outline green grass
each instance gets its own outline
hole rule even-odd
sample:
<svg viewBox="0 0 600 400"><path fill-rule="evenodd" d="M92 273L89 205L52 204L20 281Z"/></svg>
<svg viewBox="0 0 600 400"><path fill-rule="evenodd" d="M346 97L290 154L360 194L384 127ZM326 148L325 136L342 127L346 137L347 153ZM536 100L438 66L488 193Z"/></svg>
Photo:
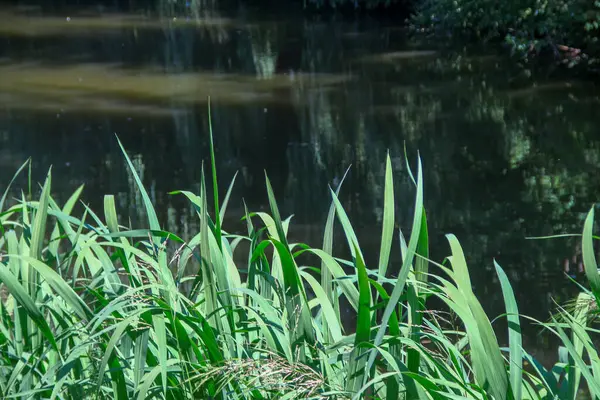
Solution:
<svg viewBox="0 0 600 400"><path fill-rule="evenodd" d="M288 241L287 233L292 220L282 218L267 177L265 194L271 213L245 213L246 235L231 234L223 225L233 181L222 204L216 196L209 200L204 179L199 193L173 192L189 199L198 215L200 229L194 237L183 239L162 230L153 206L124 149L123 153L145 205L149 229L128 229L118 223L113 195L105 196L103 216L86 207L80 216L72 215L83 191L80 187L61 207L52 199L50 171L37 201L26 192L5 211L8 188L0 201L0 280L2 284L0 311L0 397L4 399L296 399L575 399L585 387L593 398L600 398L600 358L592 340L599 334L591 318L598 309L600 281L593 251L593 208L588 217L582 234L584 263L591 289L583 288L573 307L560 309L549 323L536 322L560 339L559 363L547 370L522 347L521 317L509 280L500 266L494 263L505 302L509 347L501 349L491 322L474 293L465 256L456 236L447 235L451 253L440 265L429 259L427 219L423 204L423 178L420 160L416 171L410 171L415 190L414 215L408 243L396 227L392 164L387 156L379 259L366 261L352 224L342 205L343 190L331 191L331 206L325 226L322 249ZM351 258L343 259L332 253L335 224L343 229ZM426 309L432 296L443 302L461 323L449 323L442 313ZM403 254L397 279L387 275L392 250ZM342 323L341 304L348 304L357 324L349 328ZM212 193L218 193L214 154L211 150ZM306 259L315 260L315 265L300 264ZM444 275L430 274L433 266ZM233 260L247 260L241 268ZM28 162L16 174L26 170Z"/></svg>

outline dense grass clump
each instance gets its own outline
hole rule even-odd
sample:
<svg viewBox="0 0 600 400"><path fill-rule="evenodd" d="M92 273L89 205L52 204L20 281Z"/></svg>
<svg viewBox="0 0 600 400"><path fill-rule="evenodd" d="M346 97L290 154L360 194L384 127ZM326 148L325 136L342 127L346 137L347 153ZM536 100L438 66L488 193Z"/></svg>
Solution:
<svg viewBox="0 0 600 400"><path fill-rule="evenodd" d="M560 362L548 371L522 348L518 308L507 275L495 264L506 306L510 341L508 350L500 347L490 321L473 292L465 257L457 238L449 234L450 256L435 268L445 275L430 275L427 220L423 205L423 186L420 162L414 175L415 199L412 227L408 243L395 227L393 178L390 157L386 161L384 214L379 259L366 260L337 192L331 191L332 200L321 249L287 241L290 219L281 218L268 178L265 185L271 213L245 213L246 235L231 234L222 226L232 186L221 204L218 196L214 152L212 158L213 212L203 178L200 193L176 192L187 197L197 211L200 229L194 237L183 239L162 230L151 202L125 151L123 152L145 204L150 229L128 230L117 221L114 196L105 195L103 215L86 208L80 217L71 215L83 190L78 189L63 206L52 199L50 172L37 202L24 197L3 212L6 193L0 202L0 280L3 286L0 307L0 393L1 398L72 399L291 399L300 398L323 399L575 399L583 386L595 398L600 398L600 359L592 341L591 316L600 301L600 280L592 248L593 210L587 218L583 234L583 256L591 290L583 289L572 312L562 309L546 327L561 339ZM332 254L334 223L342 226L352 257L347 261ZM441 300L461 322L451 325L442 314L426 309L431 296ZM399 241L403 261L397 278L389 278L391 243ZM356 325L349 329L341 323L341 301L356 314ZM316 265L299 265L300 257L310 254ZM248 260L241 267L234 260Z"/></svg>

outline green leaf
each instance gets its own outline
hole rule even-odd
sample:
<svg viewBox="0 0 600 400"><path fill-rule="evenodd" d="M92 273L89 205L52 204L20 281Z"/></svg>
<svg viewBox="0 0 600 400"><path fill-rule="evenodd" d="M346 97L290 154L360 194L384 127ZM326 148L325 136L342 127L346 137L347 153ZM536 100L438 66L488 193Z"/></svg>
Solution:
<svg viewBox="0 0 600 400"><path fill-rule="evenodd" d="M455 302L456 312L461 316L467 332L471 349L471 355L477 381L483 387L489 386L489 392L497 399L506 399L508 392L508 380L502 355L494 331L488 318L473 292L466 262L461 246L454 235L446 235L452 251L452 256L448 258L451 262L457 287L446 284L446 290L450 292L450 296Z"/></svg>
<svg viewBox="0 0 600 400"><path fill-rule="evenodd" d="M166 395L167 385L167 342L165 322L163 314L152 314L152 320L153 326L157 339L158 354L158 358L162 380L163 393Z"/></svg>
<svg viewBox="0 0 600 400"><path fill-rule="evenodd" d="M325 291L313 276L305 272L300 272L301 276L308 282L318 301L321 307L323 314L322 318L323 324L329 331L331 339L331 342L339 342L342 338L342 329L339 321L339 317L333 307Z"/></svg>
<svg viewBox="0 0 600 400"><path fill-rule="evenodd" d="M213 136L211 114L210 101L209 97L208 106L209 134L210 142L211 166L213 187L213 191L215 214L215 235L217 243L220 250L222 246L221 239L222 234L221 229L221 221L219 207L218 185L214 144L213 141Z"/></svg>
<svg viewBox="0 0 600 400"><path fill-rule="evenodd" d="M0 264L0 279L6 286L9 292L24 309L28 316L30 317L50 343L55 351L58 351L58 346L55 338L51 331L49 326L40 310L36 306L34 300L27 294L28 293L4 264Z"/></svg>
<svg viewBox="0 0 600 400"><path fill-rule="evenodd" d="M268 198L272 216L278 236L277 240L283 244L287 249L288 245L286 236L282 222L277 204L270 181L265 173L266 186L267 190Z"/></svg>
<svg viewBox="0 0 600 400"><path fill-rule="evenodd" d="M350 356L349 368L349 373L347 390L353 393L357 393L363 385L363 377L368 375L368 369L365 369L366 359L363 354L365 351L363 346L370 341L371 323L371 307L372 299L370 285L366 267L357 248L354 254L357 254L355 263L358 277L359 289L359 303L357 320L356 325L354 347Z"/></svg>
<svg viewBox="0 0 600 400"><path fill-rule="evenodd" d="M236 172L233 177L231 182L229 186L224 200L221 206L220 213L220 222L222 226L224 219L229 201L230 201L230 198L238 173Z"/></svg>
<svg viewBox="0 0 600 400"><path fill-rule="evenodd" d="M382 317L380 326L373 342L374 347L380 346L382 342L387 329L389 320L397 305L403 292L413 261L416 251L421 233L421 228L423 208L423 183L421 163L420 158L418 158L417 192L415 202L415 208L413 220L412 230L407 251L406 257L404 257L402 267L391 295ZM376 354L372 349L366 368L370 370L375 360Z"/></svg>
<svg viewBox="0 0 600 400"><path fill-rule="evenodd" d="M144 400L148 398L148 393L152 384L158 375L160 374L169 367L177 364L178 360L171 359L167 361L166 360L165 364L159 365L153 368L149 373L145 375L137 395L137 400Z"/></svg>
<svg viewBox="0 0 600 400"><path fill-rule="evenodd" d="M2 213L5 201L12 185L13 184L17 177L25 167L29 164L30 164L30 159L26 161L21 165L7 185L3 194L1 198L0 199L0 213ZM0 233L2 233L5 231L1 223L0 226Z"/></svg>
<svg viewBox="0 0 600 400"><path fill-rule="evenodd" d="M110 359L115 357L113 352L118 343L121 339L126 330L131 326L132 322L139 318L139 314L145 310L141 309L140 310L136 310L135 314L130 316L124 320L118 323L113 332L111 338L105 348L104 353L100 362L98 369L98 373L97 392L99 392L104 379L105 371Z"/></svg>
<svg viewBox="0 0 600 400"><path fill-rule="evenodd" d="M380 277L384 277L387 271L392 244L395 220L395 206L394 195L393 172L389 152L386 158L385 184L384 195L384 205L383 222L381 240L380 254L378 270Z"/></svg>
<svg viewBox="0 0 600 400"><path fill-rule="evenodd" d="M336 316L338 325L341 323L339 300L332 282L332 273L327 266L325 260L321 260L321 286L325 291L330 302L333 306ZM335 218L335 204L332 200L329 210L323 236L323 252L329 255L333 255L333 233ZM330 323L335 323L324 320L323 323L323 328L325 331L325 341L330 340L328 325ZM335 192L336 196L338 196L344 181L350 168L348 168L342 178Z"/></svg>
<svg viewBox="0 0 600 400"><path fill-rule="evenodd" d="M85 303L75 292L67 282L57 273L44 263L31 257L13 255L10 257L15 257L26 261L44 280L67 304L81 320L89 320L93 317L93 313Z"/></svg>
<svg viewBox="0 0 600 400"><path fill-rule="evenodd" d="M600 275L594 253L592 233L593 235L594 215L594 207L592 207L587 215L584 226L582 244L582 254L585 272L593 293L597 300L598 304L600 304Z"/></svg>
<svg viewBox="0 0 600 400"><path fill-rule="evenodd" d="M293 342L297 345L300 345L300 341L307 340L310 344L315 341L312 325L311 317L303 287L300 280L297 267L291 254L288 247L283 243L273 239L271 241L276 249L281 261L284 285L283 289L287 300L286 305L288 316L288 324L294 336Z"/></svg>
<svg viewBox="0 0 600 400"><path fill-rule="evenodd" d="M119 232L118 221L116 211L114 195L104 195L104 207L106 223L110 232L113 234Z"/></svg>
<svg viewBox="0 0 600 400"><path fill-rule="evenodd" d="M522 392L523 370L523 363L522 338L518 307L516 301L513 291L507 276L498 263L494 260L494 265L501 284L507 314L507 318L509 329L509 347L510 351L509 368L510 381L514 399L521 399Z"/></svg>
<svg viewBox="0 0 600 400"><path fill-rule="evenodd" d="M50 169L43 187L42 192L36 214L33 223L31 236L30 255L36 259L41 259L43 244L45 237L46 226L51 183L51 169ZM34 293L36 283L33 279L33 285L31 293Z"/></svg>
<svg viewBox="0 0 600 400"><path fill-rule="evenodd" d="M142 197L147 215L149 223L150 229L156 231L160 231L160 226L155 209L152 205L151 201L136 170L127 153L121 142L117 136L117 140L131 172Z"/></svg>

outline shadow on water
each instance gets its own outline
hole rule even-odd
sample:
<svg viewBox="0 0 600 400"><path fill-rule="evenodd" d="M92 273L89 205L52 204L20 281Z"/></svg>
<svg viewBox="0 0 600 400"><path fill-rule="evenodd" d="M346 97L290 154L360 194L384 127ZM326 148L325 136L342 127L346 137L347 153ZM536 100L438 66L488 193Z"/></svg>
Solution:
<svg viewBox="0 0 600 400"><path fill-rule="evenodd" d="M329 201L327 185L336 185L350 163L353 169L340 194L370 261L376 260L382 215L384 158L390 149L397 179L397 203L401 229L410 224L413 193L403 158L405 144L412 163L419 150L424 163L425 195L435 260L447 255L444 233L454 232L464 245L477 293L492 316L502 312L501 294L491 262L495 257L510 275L523 312L544 319L554 300L563 301L570 297L574 286L564 278L564 264L578 251L574 241L531 241L525 237L581 231L584 213L600 196L600 138L597 133L599 92L589 83L523 79L521 72L492 49L451 51L412 41L402 32L369 19L302 19L295 13L264 18L244 9L218 10L209 0L174 9L171 2L159 1L154 9L120 13L65 9L48 14L37 9L2 12L0 31L0 182L7 182L24 159L32 155L38 180L52 164L57 197L65 199L79 184L86 183L85 198L98 208L103 194L116 193L120 220L144 223L140 199L123 164L114 136L121 137L151 194L166 228L188 238L197 226L196 216L183 199L166 194L175 189L198 190L201 168L208 155L206 101L211 96L220 181L228 183L236 171L240 172L225 224L232 230L241 228L242 197L253 211L267 208L263 170L268 172L284 214L295 213L291 237L319 246ZM397 267L400 255L396 248L392 260ZM340 254L345 251L341 240L337 240Z"/></svg>

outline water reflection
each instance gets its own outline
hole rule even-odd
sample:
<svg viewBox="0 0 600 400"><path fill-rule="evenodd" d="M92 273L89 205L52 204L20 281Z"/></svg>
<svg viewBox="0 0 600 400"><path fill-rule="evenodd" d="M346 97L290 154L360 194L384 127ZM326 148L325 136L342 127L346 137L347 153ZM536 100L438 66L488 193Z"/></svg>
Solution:
<svg viewBox="0 0 600 400"><path fill-rule="evenodd" d="M118 134L130 152L166 227L187 238L197 229L197 217L181 198L167 195L173 189L198 190L201 167L208 154L206 100L211 95L220 181L227 183L239 171L225 226L231 230L241 229L242 197L252 210L265 209L264 170L268 172L284 214L295 213L291 237L319 246L328 203L328 185L337 183L350 163L353 167L340 195L357 229L369 262L376 260L382 208L384 157L389 148L396 173L399 226L406 230L411 220L412 189L403 156L405 146L413 163L418 149L423 159L426 199L434 259L448 254L443 233L455 232L465 247L476 290L492 314L504 311L491 260L495 257L508 272L524 313L544 318L553 297L561 301L569 297L573 286L563 278L564 260L576 253L575 241L542 242L524 239L530 236L581 231L584 213L597 198L600 190L600 142L596 130L598 91L588 83L524 80L509 60L488 52L438 49L433 43L419 47L400 32L371 21L312 21L284 15L275 23L262 23L247 12L218 25L219 35L164 21L183 15L220 20L219 11L199 5L181 11L163 2L146 17L115 15L92 16L84 28L95 35L73 35L57 15L39 15L32 32L15 39L15 28L2 27L0 45L0 181L6 182L26 157L33 156L38 179L52 163L56 179L55 192L64 199L81 183L86 183L85 198L99 209L103 193L116 193L120 221L139 225L144 217L139 196L134 190L113 135ZM392 260L397 269L400 254L396 248ZM340 255L344 250L342 240L336 241Z"/></svg>
<svg viewBox="0 0 600 400"><path fill-rule="evenodd" d="M105 65L85 65L52 67L18 64L0 66L0 73L3 78L0 82L0 91L3 95L1 99L11 107L25 106L38 103L41 108L58 101L61 108L85 109L103 105L111 101L119 102L123 100L153 102L165 102L175 98L179 104L194 103L205 103L210 96L215 103L241 104L248 103L280 103L290 100L276 94L296 86L323 87L345 81L348 77L322 74L272 74L266 79L257 79L253 76L234 74L219 74L212 72L180 73L162 73L138 69L129 69L125 70ZM140 104L132 104L134 110L141 111Z"/></svg>
<svg viewBox="0 0 600 400"><path fill-rule="evenodd" d="M133 14L104 16L102 15L92 16L79 12L62 16L34 15L37 10L33 7L28 13L0 11L0 18L3 22L0 26L0 34L10 37L15 36L43 36L64 35L107 34L122 30L158 30L183 28L224 29L234 26L234 22L228 19L211 16L194 15L194 19L188 16L181 18L158 19L142 15Z"/></svg>

